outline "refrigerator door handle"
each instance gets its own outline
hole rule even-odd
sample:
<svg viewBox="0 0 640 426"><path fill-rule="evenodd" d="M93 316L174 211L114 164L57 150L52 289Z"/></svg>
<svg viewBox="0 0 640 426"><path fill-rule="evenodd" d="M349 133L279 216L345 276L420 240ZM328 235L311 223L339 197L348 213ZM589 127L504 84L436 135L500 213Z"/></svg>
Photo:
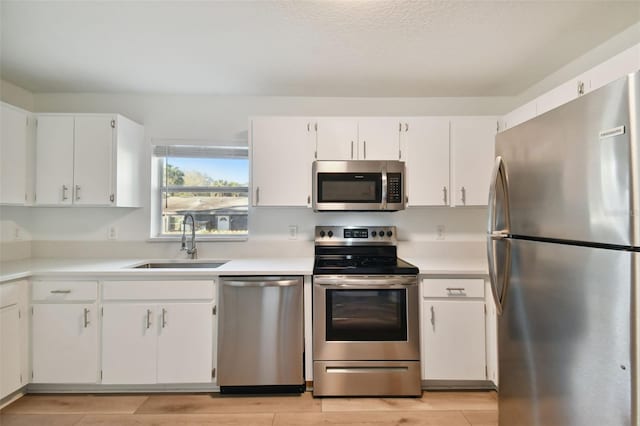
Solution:
<svg viewBox="0 0 640 426"><path fill-rule="evenodd" d="M511 251L509 237L510 218L509 211L509 198L508 183L505 162L499 155L496 159L492 175L488 204L489 206L488 223L487 248L489 275L492 293L496 307L497 315L502 314L508 288ZM502 265L498 265L496 261L496 255L495 250L497 244L504 244L506 249ZM498 195L502 195L502 202L500 204L503 222L503 229L497 229L499 208L498 201ZM502 266L502 278L503 282L498 283L499 277L498 268Z"/></svg>

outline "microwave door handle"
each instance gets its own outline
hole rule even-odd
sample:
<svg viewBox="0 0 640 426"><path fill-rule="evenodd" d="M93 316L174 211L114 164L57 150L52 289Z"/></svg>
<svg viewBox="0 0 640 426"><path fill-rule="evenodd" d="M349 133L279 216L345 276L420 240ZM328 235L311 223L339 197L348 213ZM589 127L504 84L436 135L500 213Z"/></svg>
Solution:
<svg viewBox="0 0 640 426"><path fill-rule="evenodd" d="M381 209L384 210L387 208L387 194L388 196L387 189L388 191L387 184L387 173L386 168L383 168L381 172L382 186L382 192Z"/></svg>

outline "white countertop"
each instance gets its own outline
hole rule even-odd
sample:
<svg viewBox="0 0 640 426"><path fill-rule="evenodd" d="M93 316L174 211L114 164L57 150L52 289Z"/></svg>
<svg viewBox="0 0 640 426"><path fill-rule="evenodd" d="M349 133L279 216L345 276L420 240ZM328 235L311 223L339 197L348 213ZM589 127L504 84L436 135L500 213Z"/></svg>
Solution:
<svg viewBox="0 0 640 426"><path fill-rule="evenodd" d="M132 267L143 263L167 261L167 259L61 259L54 258L42 259L31 259L0 263L0 283L22 278L39 277L46 278L79 276L106 277L123 276L139 278L155 278L160 277L183 278L229 275L312 275L314 257L302 257L298 258L284 257L282 258L251 258L230 260L219 268L183 268L137 269ZM487 267L485 259L413 258L404 258L404 260L417 266L421 275L460 275L487 276ZM218 259L199 259L199 261L221 261Z"/></svg>
<svg viewBox="0 0 640 426"><path fill-rule="evenodd" d="M143 263L168 261L165 259L32 259L0 263L0 282L32 277L63 277L84 276L109 277L120 276L153 278L158 277L195 277L229 275L311 275L313 267L313 257L302 257L300 258L260 258L231 260L217 268L173 268L151 269L136 269L132 267ZM199 261L221 261L218 259L199 259Z"/></svg>

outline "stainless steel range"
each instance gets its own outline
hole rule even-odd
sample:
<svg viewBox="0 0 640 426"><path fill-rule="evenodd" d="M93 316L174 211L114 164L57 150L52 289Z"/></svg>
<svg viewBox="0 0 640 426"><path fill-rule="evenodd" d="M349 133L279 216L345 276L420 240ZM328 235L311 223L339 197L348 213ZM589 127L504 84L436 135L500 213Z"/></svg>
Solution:
<svg viewBox="0 0 640 426"><path fill-rule="evenodd" d="M415 396L421 394L420 370L418 269L397 257L396 227L344 227L318 226L315 232L315 258L313 282L313 330L314 396L363 396L372 395Z"/></svg>

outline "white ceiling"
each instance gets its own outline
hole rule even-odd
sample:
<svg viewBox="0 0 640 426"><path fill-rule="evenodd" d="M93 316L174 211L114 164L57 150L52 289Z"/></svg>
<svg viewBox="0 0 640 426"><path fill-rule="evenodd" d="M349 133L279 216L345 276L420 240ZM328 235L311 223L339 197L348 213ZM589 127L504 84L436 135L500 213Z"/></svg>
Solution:
<svg viewBox="0 0 640 426"><path fill-rule="evenodd" d="M122 1L46 2L0 0L1 24L0 71L3 79L34 92L115 92L244 95L335 96L514 96L554 71L640 20L640 1L449 1L445 0L395 1L320 0L312 1Z"/></svg>

